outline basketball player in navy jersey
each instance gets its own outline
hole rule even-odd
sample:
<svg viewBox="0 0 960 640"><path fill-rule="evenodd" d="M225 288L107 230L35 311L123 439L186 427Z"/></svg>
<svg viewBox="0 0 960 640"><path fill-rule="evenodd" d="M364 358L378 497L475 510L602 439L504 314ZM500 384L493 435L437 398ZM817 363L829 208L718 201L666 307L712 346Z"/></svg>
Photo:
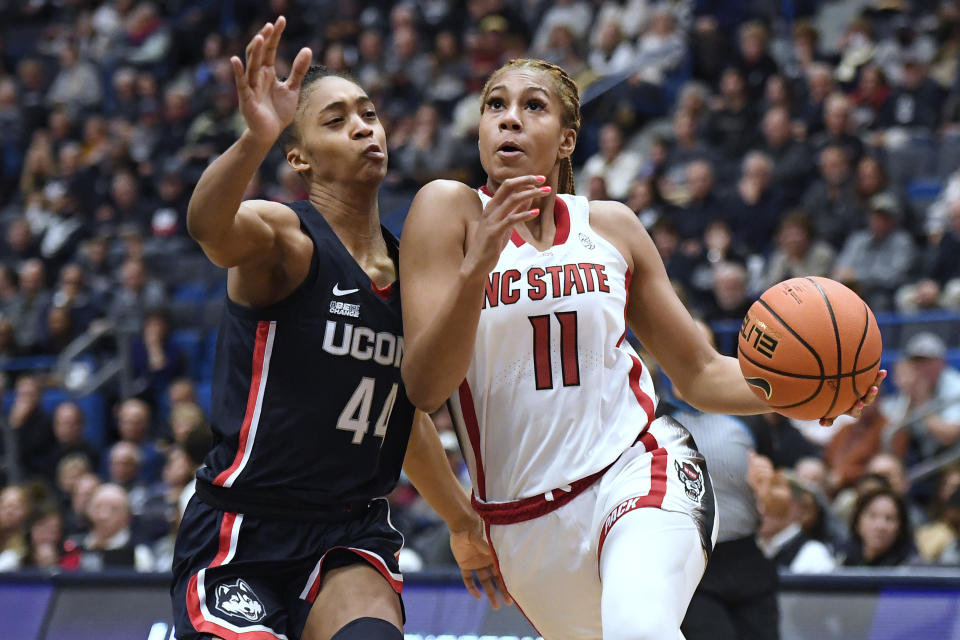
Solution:
<svg viewBox="0 0 960 640"><path fill-rule="evenodd" d="M396 240L380 225L376 197L387 166L385 134L370 99L356 83L310 66L311 52L305 48L296 55L288 80L277 80L274 65L284 17L265 25L246 48L246 69L236 56L232 60L246 132L202 174L188 208L188 229L211 260L227 270L228 307L220 328L212 395L215 446L198 472L196 493L184 515L176 546L172 592L177 638L353 640L402 639L401 574L396 560L404 539L391 523L386 495L395 485L402 468L451 528L451 544L469 589L479 597L473 571L496 607L495 570L479 521L448 465L433 423L409 403L400 374L403 345ZM309 184L309 200L285 204L241 200L246 184L278 138L290 164Z"/></svg>

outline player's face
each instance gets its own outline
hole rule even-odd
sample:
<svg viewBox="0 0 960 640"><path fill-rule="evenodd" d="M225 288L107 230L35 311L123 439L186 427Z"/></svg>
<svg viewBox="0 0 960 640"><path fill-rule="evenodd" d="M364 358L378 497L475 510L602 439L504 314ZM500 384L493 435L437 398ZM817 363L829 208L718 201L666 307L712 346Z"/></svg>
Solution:
<svg viewBox="0 0 960 640"><path fill-rule="evenodd" d="M563 126L563 108L549 73L529 69L517 68L502 72L495 79L485 101L479 127L479 148L483 167L492 182L497 186L509 177L534 174L550 176L562 158L569 156L573 149L575 131Z"/></svg>
<svg viewBox="0 0 960 640"><path fill-rule="evenodd" d="M299 142L292 147L287 157L296 170L309 176L312 181L328 184L361 182L379 184L387 172L387 149L385 132L372 102L361 87L350 81L339 77L331 76L320 79L307 88L311 93L298 117Z"/></svg>

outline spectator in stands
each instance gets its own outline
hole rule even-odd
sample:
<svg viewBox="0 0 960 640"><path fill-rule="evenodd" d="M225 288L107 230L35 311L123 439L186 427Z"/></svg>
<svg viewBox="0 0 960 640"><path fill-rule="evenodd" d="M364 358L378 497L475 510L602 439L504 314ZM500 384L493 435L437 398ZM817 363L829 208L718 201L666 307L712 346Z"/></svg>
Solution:
<svg viewBox="0 0 960 640"><path fill-rule="evenodd" d="M727 218L733 230L736 242L752 253L763 254L768 252L770 239L779 224L783 211L783 207L780 195L772 181L773 163L770 157L760 151L751 151L744 156L742 163L742 172L734 191L726 201L724 207Z"/></svg>
<svg viewBox="0 0 960 640"><path fill-rule="evenodd" d="M0 572L16 570L26 548L26 541L22 531L29 513L30 507L28 495L23 486L11 485L0 491Z"/></svg>
<svg viewBox="0 0 960 640"><path fill-rule="evenodd" d="M775 236L776 246L766 266L762 288L766 289L776 283L790 278L804 276L828 276L831 272L835 256L833 248L827 243L814 237L811 217L804 210L794 210L783 217Z"/></svg>
<svg viewBox="0 0 960 640"><path fill-rule="evenodd" d="M751 100L756 103L762 98L767 79L778 71L776 63L771 56L768 49L769 39L768 29L761 22L753 21L744 24L740 27L739 36L740 59L738 64L745 80L748 94Z"/></svg>
<svg viewBox="0 0 960 640"><path fill-rule="evenodd" d="M949 204L949 226L943 234L932 235L921 259L923 267L920 281L906 284L898 290L896 296L898 310L909 312L935 308L960 309L960 197Z"/></svg>
<svg viewBox="0 0 960 640"><path fill-rule="evenodd" d="M694 240L699 246L708 223L715 218L724 218L723 204L715 192L715 183L714 174L711 164L704 160L695 160L688 164L686 170L686 182L689 193L689 199L682 208L673 212L673 218L680 234L686 240Z"/></svg>
<svg viewBox="0 0 960 640"><path fill-rule="evenodd" d="M44 325L41 329L41 338L34 350L35 354L52 356L58 354L63 350L73 341L77 334L69 310L63 307L51 306L47 310Z"/></svg>
<svg viewBox="0 0 960 640"><path fill-rule="evenodd" d="M58 501L65 509L69 509L71 497L79 479L86 474L91 473L98 465L100 457L99 450L92 462L84 453L74 453L64 456L59 462L56 468L56 487Z"/></svg>
<svg viewBox="0 0 960 640"><path fill-rule="evenodd" d="M64 519L65 532L68 536L86 533L89 529L90 523L87 514L87 508L94 492L102 483L101 479L95 473L89 472L79 477L74 485L70 498L70 504Z"/></svg>
<svg viewBox="0 0 960 640"><path fill-rule="evenodd" d="M748 291L748 272L743 265L732 262L724 262L716 265L713 270L713 279L712 298L704 314L704 319L709 322L727 321L740 323L753 301Z"/></svg>
<svg viewBox="0 0 960 640"><path fill-rule="evenodd" d="M853 106L851 118L855 126L860 130L875 131L890 121L889 109L892 90L881 68L875 64L867 64L860 71L857 87L851 92L850 96Z"/></svg>
<svg viewBox="0 0 960 640"><path fill-rule="evenodd" d="M588 190L587 185L594 176L603 178L609 198L624 201L629 197L631 184L641 170L642 158L635 152L624 148L623 130L615 123L607 123L600 130L600 150L588 159L579 175L580 182L577 187L578 192L586 194Z"/></svg>
<svg viewBox="0 0 960 640"><path fill-rule="evenodd" d="M34 258L26 261L20 266L19 273L20 288L19 292L6 308L6 314L14 326L17 345L19 349L25 352L31 352L38 346L45 321L45 313L51 302L51 295L45 284L45 272L44 263L39 259Z"/></svg>
<svg viewBox="0 0 960 640"><path fill-rule="evenodd" d="M735 67L729 67L721 74L719 95L713 103L706 127L706 136L712 146L722 154L724 162L739 160L747 150L753 148L758 143L756 127L757 117L756 102L750 100L742 71Z"/></svg>
<svg viewBox="0 0 960 640"><path fill-rule="evenodd" d="M53 460L53 468L57 467L67 456L76 455L83 456L89 463L89 468L94 468L98 465L100 456L98 449L92 444L84 439L85 419L83 411L77 403L70 401L65 401L56 406L53 416L53 430L57 446Z"/></svg>
<svg viewBox="0 0 960 640"><path fill-rule="evenodd" d="M936 82L929 78L927 65L916 58L910 57L904 60L902 78L890 99L889 121L882 123L888 127L902 127L911 131L929 134L936 131L945 97L945 92Z"/></svg>
<svg viewBox="0 0 960 640"><path fill-rule="evenodd" d="M181 517L180 505L185 494L193 492L192 485L198 465L180 445L173 445L167 453L167 460L163 471L162 482L152 487L141 520L140 533L143 538L152 542L152 551L158 571L169 571L172 565L175 536Z"/></svg>
<svg viewBox="0 0 960 640"><path fill-rule="evenodd" d="M632 69L633 64L636 54L630 42L624 38L619 22L610 18L600 24L596 42L588 54L587 61L593 72L602 77L604 76L625 73Z"/></svg>
<svg viewBox="0 0 960 640"><path fill-rule="evenodd" d="M698 134L696 117L688 110L678 110L673 116L673 138L664 163L664 173L673 181L681 184L685 182L683 174L687 171L689 163L696 161L712 162L715 153Z"/></svg>
<svg viewBox="0 0 960 640"><path fill-rule="evenodd" d="M89 324L101 311L100 302L87 285L84 269L77 262L71 262L61 268L57 285L52 294L51 305L68 309L71 317L71 322L77 331L84 331Z"/></svg>
<svg viewBox="0 0 960 640"><path fill-rule="evenodd" d="M128 568L143 572L153 570L155 562L148 546L133 543L130 530L131 520L130 504L127 494L121 486L107 483L97 487L90 499L86 512L90 522L90 531L86 535L68 540L66 545L67 557L63 560L68 567L88 571L97 571L107 568Z"/></svg>
<svg viewBox="0 0 960 640"><path fill-rule="evenodd" d="M765 113L762 124L764 142L759 148L773 160L773 182L782 192L785 200L793 201L801 195L813 170L813 164L810 159L810 153L805 144L794 139L791 130L790 114L784 107L773 107Z"/></svg>
<svg viewBox="0 0 960 640"><path fill-rule="evenodd" d="M777 469L794 467L798 461L806 457L819 457L821 453L820 448L808 439L792 424L790 420L780 414L771 412L754 416L745 416L741 418L749 427L756 443L756 450L758 454L770 459Z"/></svg>
<svg viewBox="0 0 960 640"><path fill-rule="evenodd" d="M437 107L432 104L423 104L416 111L410 137L405 145L396 151L394 163L395 169L403 174L407 185L421 184L439 178L451 178L457 176L456 169L452 166L457 149L457 142L442 125Z"/></svg>
<svg viewBox="0 0 960 640"><path fill-rule="evenodd" d="M854 184L852 179L850 161L843 147L837 146L828 146L819 153L819 178L810 185L803 197L803 207L812 214L815 236L826 241L839 250L850 234L863 228L866 219L856 206L854 196Z"/></svg>
<svg viewBox="0 0 960 640"><path fill-rule="evenodd" d="M20 567L26 569L58 569L60 562L64 541L63 518L55 503L46 502L39 505L32 510L26 522L27 537L25 550Z"/></svg>
<svg viewBox="0 0 960 640"><path fill-rule="evenodd" d="M52 82L48 91L46 101L49 106L65 106L74 114L93 108L101 101L102 95L100 77L95 66L87 61L81 60L75 44L68 42L63 42L58 58L58 66L59 70Z"/></svg>
<svg viewBox="0 0 960 640"><path fill-rule="evenodd" d="M839 428L826 446L824 452L824 459L829 467L828 484L831 495L850 487L865 473L869 462L876 454L888 449L897 457L901 459L907 454L908 435L904 430L897 433L890 432L891 423L876 404L864 409L860 418Z"/></svg>
<svg viewBox="0 0 960 640"><path fill-rule="evenodd" d="M11 359L18 356L20 352L15 339L15 331L13 325L10 320L4 317L0 317L0 363L6 364Z"/></svg>
<svg viewBox="0 0 960 640"><path fill-rule="evenodd" d="M915 529L915 541L919 555L927 562L945 564L960 564L960 548L957 543L960 526L960 467L954 465L946 467L941 473L937 485L937 491L930 509L931 520L927 523Z"/></svg>
<svg viewBox="0 0 960 640"><path fill-rule="evenodd" d="M201 408L195 403L191 401L183 401L172 404L170 415L170 429L175 443L183 444L188 436L196 429L208 429L206 417Z"/></svg>
<svg viewBox="0 0 960 640"><path fill-rule="evenodd" d="M900 495L889 489L879 489L865 494L859 498L854 509L850 530L850 539L847 547L840 552L843 566L895 566L905 564L913 560L916 553L913 541L912 528L908 519L907 510Z"/></svg>
<svg viewBox="0 0 960 640"><path fill-rule="evenodd" d="M19 268L25 261L39 257L39 249L38 242L31 227L28 219L24 217L12 220L7 228L5 237L6 245L3 249L3 259L10 265Z"/></svg>
<svg viewBox="0 0 960 640"><path fill-rule="evenodd" d="M142 328L146 310L165 307L167 300L163 285L156 280L148 279L143 262L138 259L128 259L122 264L120 286L113 294L107 316L115 328L131 334L139 333Z"/></svg>
<svg viewBox="0 0 960 640"><path fill-rule="evenodd" d="M183 377L172 381L168 388L167 397L167 403L172 407L182 402L197 403L197 396L195 384L190 378Z"/></svg>
<svg viewBox="0 0 960 640"><path fill-rule="evenodd" d="M47 477L52 471L52 460L56 447L50 417L41 407L41 398L43 390L40 380L35 375L23 374L16 381L14 400L7 418L10 427L14 433L21 468L27 476Z"/></svg>
<svg viewBox="0 0 960 640"><path fill-rule="evenodd" d="M818 133L824 129L824 110L827 97L833 92L835 85L832 69L829 64L821 62L815 62L809 65L805 75L807 100L800 106L799 115L808 137Z"/></svg>
<svg viewBox="0 0 960 640"><path fill-rule="evenodd" d="M788 487L790 495L790 505L783 515L772 510L764 514L758 534L758 545L766 557L772 560L780 569L796 573L827 573L833 570L836 564L829 548L822 542L812 538L804 531L801 523L804 513L816 500L812 492L794 479L788 479Z"/></svg>
<svg viewBox="0 0 960 640"><path fill-rule="evenodd" d="M810 137L810 144L814 152L819 153L830 146L837 146L844 149L850 162L854 164L858 163L863 153L864 145L858 136L852 133L851 115L852 105L850 100L844 93L834 92L827 97L824 108L824 130Z"/></svg>
<svg viewBox="0 0 960 640"><path fill-rule="evenodd" d="M153 407L160 407L172 381L185 373L185 357L172 341L169 313L161 308L149 309L144 317L142 333L132 341L130 354L132 375L141 390L139 394Z"/></svg>
<svg viewBox="0 0 960 640"><path fill-rule="evenodd" d="M138 446L130 442L121 440L110 447L108 454L107 473L107 480L124 488L128 496L132 513L135 519L142 513L147 497L148 485L140 480L143 463L143 454Z"/></svg>
<svg viewBox="0 0 960 640"><path fill-rule="evenodd" d="M923 331L912 336L907 342L902 352L902 358L894 367L893 380L900 393L883 398L879 408L892 424L903 425L909 429L912 447L922 460L956 443L960 437L960 372L946 364L946 347L942 339L934 333Z"/></svg>
<svg viewBox="0 0 960 640"><path fill-rule="evenodd" d="M159 480L164 458L151 439L151 410L147 403L137 398L131 398L122 402L117 413L117 423L120 440L125 441L139 448L142 458L139 478L145 485Z"/></svg>
<svg viewBox="0 0 960 640"><path fill-rule="evenodd" d="M717 266L727 262L745 266L748 259L748 250L734 239L730 223L723 219L714 219L708 223L702 238L703 250L695 257L695 264L691 279L695 295L701 299L709 299L715 283L715 270Z"/></svg>
<svg viewBox="0 0 960 640"><path fill-rule="evenodd" d="M654 223L650 230L651 237L665 266L669 278L674 285L689 294L691 286L691 278L694 265L693 259L684 250L682 246L683 240L671 216L664 216Z"/></svg>

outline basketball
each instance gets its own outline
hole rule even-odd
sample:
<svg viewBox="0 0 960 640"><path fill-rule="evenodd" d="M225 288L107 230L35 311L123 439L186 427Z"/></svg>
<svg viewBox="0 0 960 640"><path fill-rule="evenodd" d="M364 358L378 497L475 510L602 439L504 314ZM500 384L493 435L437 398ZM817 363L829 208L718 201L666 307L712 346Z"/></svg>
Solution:
<svg viewBox="0 0 960 640"><path fill-rule="evenodd" d="M789 417L807 420L836 417L848 411L873 383L879 370L882 345L881 335L872 311L856 293L838 282L822 277L801 277L783 281L767 289L748 311L742 324L738 341L738 357L742 374L754 393L773 409Z"/></svg>

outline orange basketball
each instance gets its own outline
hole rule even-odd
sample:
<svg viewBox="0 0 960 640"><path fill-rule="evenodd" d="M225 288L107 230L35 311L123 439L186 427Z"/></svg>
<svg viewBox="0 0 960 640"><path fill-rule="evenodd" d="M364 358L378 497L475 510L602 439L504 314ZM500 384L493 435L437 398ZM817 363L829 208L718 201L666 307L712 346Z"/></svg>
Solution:
<svg viewBox="0 0 960 640"><path fill-rule="evenodd" d="M775 410L790 417L801 419L833 418L846 412L872 385L879 370L882 345L881 335L872 311L860 297L844 285L824 277L803 277L786 280L771 287L751 306L744 319L738 341L738 357L742 374L755 394Z"/></svg>

